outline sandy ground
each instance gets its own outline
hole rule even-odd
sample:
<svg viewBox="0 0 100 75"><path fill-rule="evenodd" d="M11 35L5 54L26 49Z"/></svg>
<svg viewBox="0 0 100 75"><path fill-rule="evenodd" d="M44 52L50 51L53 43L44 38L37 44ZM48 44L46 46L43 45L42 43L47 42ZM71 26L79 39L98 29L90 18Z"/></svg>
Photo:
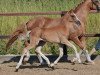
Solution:
<svg viewBox="0 0 100 75"><path fill-rule="evenodd" d="M46 66L44 66L40 67L38 63L33 63L31 66L28 62L26 65L22 65L19 70L18 72L13 72L15 71L15 67L17 63L18 62L12 62L0 64L0 75L100 75L100 60L96 60L94 65L89 65L91 64L86 65L82 64L78 64L72 65L71 63L65 62L61 62L56 65L55 64L55 69L53 70L49 68Z"/></svg>

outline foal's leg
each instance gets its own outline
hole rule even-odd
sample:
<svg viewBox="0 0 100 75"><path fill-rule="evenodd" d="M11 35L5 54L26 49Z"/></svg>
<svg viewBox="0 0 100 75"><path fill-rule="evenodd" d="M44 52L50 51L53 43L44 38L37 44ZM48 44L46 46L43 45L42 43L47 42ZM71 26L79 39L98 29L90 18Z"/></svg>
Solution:
<svg viewBox="0 0 100 75"><path fill-rule="evenodd" d="M55 62L50 65L52 68L56 63L57 65L57 63L61 58L63 55L63 45L61 44L59 44L59 49L60 53L58 58L54 61Z"/></svg>
<svg viewBox="0 0 100 75"><path fill-rule="evenodd" d="M29 46L25 48L24 49L22 53L21 57L16 67L16 72L17 72L19 68L22 64L23 59L25 55L28 51L30 49L33 47L31 46ZM28 49L28 48L29 48L29 49Z"/></svg>
<svg viewBox="0 0 100 75"><path fill-rule="evenodd" d="M23 58L23 63L25 63L29 60L30 56L30 52L28 50L27 52L24 59ZM42 47L39 46L42 46L46 43L43 41L39 41L39 43L36 48L36 50L40 49L40 51ZM44 64L42 57L38 54L36 53L38 58L41 65ZM25 46L26 48L30 43L30 41L28 39L27 42L26 40L24 44Z"/></svg>
<svg viewBox="0 0 100 75"><path fill-rule="evenodd" d="M28 50L27 53L26 53L24 58L23 61L24 64L29 60L30 56L30 52ZM25 47L27 47L30 43L30 41L28 40L24 42Z"/></svg>
<svg viewBox="0 0 100 75"><path fill-rule="evenodd" d="M25 55L24 60L23 58L23 63L24 65L27 61L28 63L29 57L30 59L30 54L29 49Z"/></svg>
<svg viewBox="0 0 100 75"><path fill-rule="evenodd" d="M79 63L81 63L81 61L79 53L77 51L76 47L66 39L67 40L63 40L63 43L70 47L74 49L75 54L76 58L72 60L74 61L73 62L77 60L78 60Z"/></svg>
<svg viewBox="0 0 100 75"><path fill-rule="evenodd" d="M22 64L23 59L25 55L31 48L35 47L38 41L38 38L34 36L35 37L30 36L30 44L26 47L24 48L20 59L16 67L16 72L17 72L19 68Z"/></svg>
<svg viewBox="0 0 100 75"><path fill-rule="evenodd" d="M42 46L38 46L40 47L34 51L38 54L37 55L41 56L47 63L49 67L50 65L50 61L49 60L41 51ZM42 63L42 60L41 61Z"/></svg>
<svg viewBox="0 0 100 75"><path fill-rule="evenodd" d="M36 52L39 50L41 51L42 47L44 46L46 42L42 41L39 41L39 43L36 48L35 51L41 65L45 64L44 63L43 60L40 54Z"/></svg>

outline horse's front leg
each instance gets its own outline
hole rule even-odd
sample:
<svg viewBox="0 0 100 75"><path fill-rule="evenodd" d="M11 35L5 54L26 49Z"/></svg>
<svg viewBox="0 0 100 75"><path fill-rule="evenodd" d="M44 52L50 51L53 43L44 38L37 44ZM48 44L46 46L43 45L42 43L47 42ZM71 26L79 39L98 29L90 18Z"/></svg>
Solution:
<svg viewBox="0 0 100 75"><path fill-rule="evenodd" d="M86 50L85 39L83 38L80 39L77 37L75 37L70 40L74 40L72 41L79 46L79 47L83 50L79 52L81 55L82 51L84 53L86 57L89 62L94 63L91 59L89 55L88 50ZM82 39L83 39L85 40L83 41Z"/></svg>
<svg viewBox="0 0 100 75"><path fill-rule="evenodd" d="M86 50L86 44L85 37L81 37L79 38L80 42L84 45L83 53L85 54L87 61L92 63L93 64L95 63L92 61L88 52L88 50ZM81 51L80 52L81 54Z"/></svg>
<svg viewBox="0 0 100 75"><path fill-rule="evenodd" d="M81 63L81 61L78 51L77 53L77 48L65 38L63 38L62 43L65 44L70 47L73 48L73 49L75 53L76 58L72 60L74 61L73 62L77 60L78 60L79 63Z"/></svg>
<svg viewBox="0 0 100 75"><path fill-rule="evenodd" d="M60 50L59 57L54 61L55 62L50 65L52 67L56 64L57 64L59 60L60 60L63 55L63 45L61 44L59 44L59 52Z"/></svg>

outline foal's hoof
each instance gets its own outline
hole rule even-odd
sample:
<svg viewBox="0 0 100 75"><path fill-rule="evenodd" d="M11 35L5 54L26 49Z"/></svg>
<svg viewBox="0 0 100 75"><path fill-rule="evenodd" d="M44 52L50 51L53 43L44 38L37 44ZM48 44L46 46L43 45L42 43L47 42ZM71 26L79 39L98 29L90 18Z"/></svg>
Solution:
<svg viewBox="0 0 100 75"><path fill-rule="evenodd" d="M52 67L50 67L53 71L55 69L53 65Z"/></svg>
<svg viewBox="0 0 100 75"><path fill-rule="evenodd" d="M53 71L55 69L52 63L50 66L49 64L49 69L50 67Z"/></svg>
<svg viewBox="0 0 100 75"><path fill-rule="evenodd" d="M72 62L72 65L75 65L75 62Z"/></svg>
<svg viewBox="0 0 100 75"><path fill-rule="evenodd" d="M94 61L90 61L87 63L94 65L95 64Z"/></svg>
<svg viewBox="0 0 100 75"><path fill-rule="evenodd" d="M88 62L84 62L83 64L88 65L92 65L96 64L92 61L86 61Z"/></svg>
<svg viewBox="0 0 100 75"><path fill-rule="evenodd" d="M22 64L25 65L27 65L25 64L29 61L23 61Z"/></svg>
<svg viewBox="0 0 100 75"><path fill-rule="evenodd" d="M16 69L15 72L18 72L18 69Z"/></svg>

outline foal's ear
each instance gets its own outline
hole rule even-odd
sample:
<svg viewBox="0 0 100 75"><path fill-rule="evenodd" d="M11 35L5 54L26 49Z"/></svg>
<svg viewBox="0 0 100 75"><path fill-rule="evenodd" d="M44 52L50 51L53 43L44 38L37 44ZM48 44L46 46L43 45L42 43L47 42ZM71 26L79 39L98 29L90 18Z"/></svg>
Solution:
<svg viewBox="0 0 100 75"><path fill-rule="evenodd" d="M74 15L74 11L72 10L70 10L69 13L72 17Z"/></svg>

